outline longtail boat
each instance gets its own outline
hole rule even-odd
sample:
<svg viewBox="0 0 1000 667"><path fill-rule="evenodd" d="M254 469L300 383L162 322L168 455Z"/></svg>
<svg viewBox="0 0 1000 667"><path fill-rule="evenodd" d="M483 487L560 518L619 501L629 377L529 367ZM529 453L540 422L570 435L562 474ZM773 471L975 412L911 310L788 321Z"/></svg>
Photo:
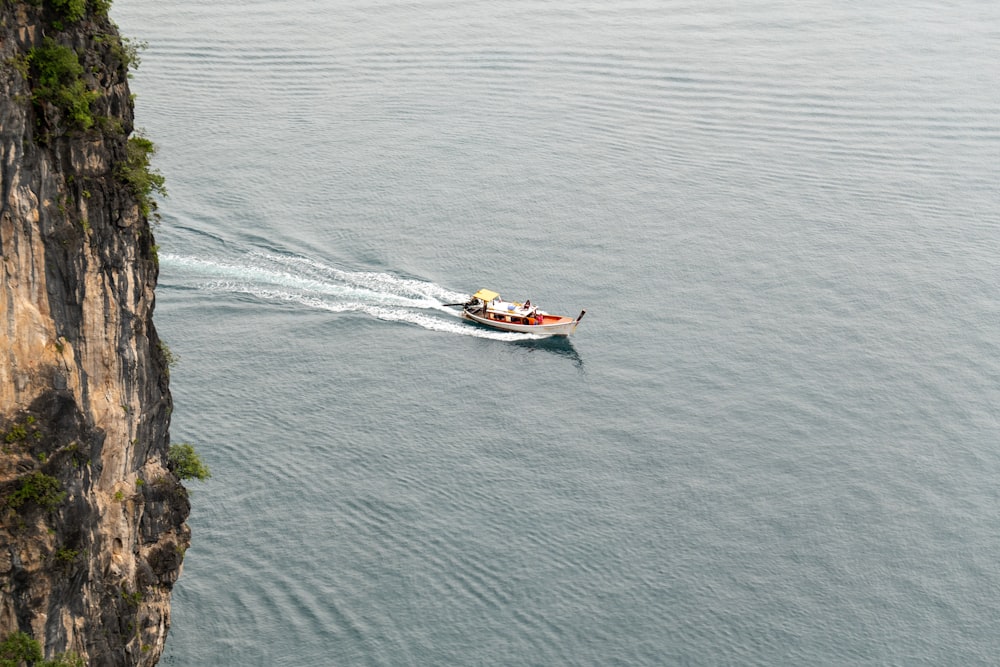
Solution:
<svg viewBox="0 0 1000 667"><path fill-rule="evenodd" d="M497 292L486 289L480 289L463 304L447 304L451 305L461 305L463 317L479 324L502 330L546 336L567 336L573 333L587 311L583 309L576 318L554 315L540 309L528 300L523 303L503 300Z"/></svg>

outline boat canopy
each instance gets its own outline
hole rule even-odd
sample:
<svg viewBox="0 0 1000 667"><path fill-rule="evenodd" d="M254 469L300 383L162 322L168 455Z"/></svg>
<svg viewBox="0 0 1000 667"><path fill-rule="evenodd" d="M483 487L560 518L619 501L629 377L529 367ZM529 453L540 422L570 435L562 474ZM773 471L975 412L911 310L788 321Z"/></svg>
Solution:
<svg viewBox="0 0 1000 667"><path fill-rule="evenodd" d="M487 303L499 298L499 294L493 291L486 289L481 289L473 295L473 299L474 298L482 300Z"/></svg>

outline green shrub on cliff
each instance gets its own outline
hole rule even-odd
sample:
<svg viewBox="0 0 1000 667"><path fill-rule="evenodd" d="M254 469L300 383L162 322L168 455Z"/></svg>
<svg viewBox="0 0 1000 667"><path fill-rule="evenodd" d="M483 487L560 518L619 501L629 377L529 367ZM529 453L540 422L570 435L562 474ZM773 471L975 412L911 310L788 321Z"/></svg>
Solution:
<svg viewBox="0 0 1000 667"><path fill-rule="evenodd" d="M7 505L16 510L25 503L32 502L50 511L55 509L66 497L66 493L61 490L60 482L56 479L39 471L36 471L21 479L19 486L7 499Z"/></svg>
<svg viewBox="0 0 1000 667"><path fill-rule="evenodd" d="M10 444L21 441L27 438L27 430L25 425L21 424L16 424L9 429L4 436L4 442Z"/></svg>
<svg viewBox="0 0 1000 667"><path fill-rule="evenodd" d="M163 358L167 365L166 373L169 377L169 369L176 365L179 361L180 357L172 351L165 341L161 339L158 343L157 346L163 357ZM158 246L154 245L153 248L154 257L157 257Z"/></svg>
<svg viewBox="0 0 1000 667"><path fill-rule="evenodd" d="M74 23L78 21L85 15L87 4L87 0L50 0L51 5L59 14L63 20L70 23ZM55 27L60 30L62 27L57 20Z"/></svg>
<svg viewBox="0 0 1000 667"><path fill-rule="evenodd" d="M119 36L116 32L94 36L94 42L109 49L113 56L118 60L128 69L137 69L141 62L141 54L148 46L147 42Z"/></svg>
<svg viewBox="0 0 1000 667"><path fill-rule="evenodd" d="M86 663L83 658L73 652L67 652L56 656L55 658L38 663L36 667L86 667Z"/></svg>
<svg viewBox="0 0 1000 667"><path fill-rule="evenodd" d="M119 175L129 186L132 192L138 201L142 215L147 217L157 209L157 203L153 197L153 193L166 197L165 179L163 175L151 167L150 161L156 150L154 143L141 135L135 135L128 139L126 151L126 160L119 165L118 171Z"/></svg>
<svg viewBox="0 0 1000 667"><path fill-rule="evenodd" d="M81 77L84 71L77 54L74 50L58 43L51 38L46 38L41 46L33 48L30 52L28 58L37 82L33 89L33 100L37 103L49 103L62 110L72 124L82 129L89 129L94 123L90 105L100 96L97 91L89 90Z"/></svg>
<svg viewBox="0 0 1000 667"><path fill-rule="evenodd" d="M2 438L4 443L11 444L25 443L29 440L29 436L33 436L37 440L43 437L36 424L36 417L29 415L21 422L16 422L4 433Z"/></svg>
<svg viewBox="0 0 1000 667"><path fill-rule="evenodd" d="M26 633L18 631L11 634L0 644L0 667L18 667L26 663L35 667L85 667L85 663L82 658L72 652L59 655L49 660L42 660L43 656L40 643L32 638Z"/></svg>
<svg viewBox="0 0 1000 667"><path fill-rule="evenodd" d="M24 662L31 664L41 660L43 656L39 643L24 632L17 631L11 634L0 644L0 667L18 667Z"/></svg>
<svg viewBox="0 0 1000 667"><path fill-rule="evenodd" d="M94 12L101 16L106 16L110 10L112 4L112 0L93 0Z"/></svg>
<svg viewBox="0 0 1000 667"><path fill-rule="evenodd" d="M173 471L180 479L192 479L205 480L211 476L209 469L201 460L190 444L180 443L170 446L168 453L168 460Z"/></svg>

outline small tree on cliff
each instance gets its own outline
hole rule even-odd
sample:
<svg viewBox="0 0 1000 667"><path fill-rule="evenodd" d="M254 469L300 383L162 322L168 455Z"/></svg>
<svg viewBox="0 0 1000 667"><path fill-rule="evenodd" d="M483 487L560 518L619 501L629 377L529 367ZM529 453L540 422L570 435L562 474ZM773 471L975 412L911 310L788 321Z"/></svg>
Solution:
<svg viewBox="0 0 1000 667"><path fill-rule="evenodd" d="M5 639L0 645L0 667L19 667L23 663L32 664L41 660L43 656L39 643L23 632L14 632Z"/></svg>
<svg viewBox="0 0 1000 667"><path fill-rule="evenodd" d="M48 36L40 46L36 47L29 52L28 60L36 76L36 83L33 90L33 100L43 107L47 103L61 110L72 125L84 130L90 128L94 122L90 105L99 97L99 93L87 87L82 77L84 70L77 54L72 48L60 44Z"/></svg>
<svg viewBox="0 0 1000 667"><path fill-rule="evenodd" d="M126 149L126 160L118 166L120 176L127 184L138 201L142 215L147 217L156 212L157 203L153 195L166 196L165 180L162 174L150 166L151 159L157 150L154 143L140 134L128 138Z"/></svg>
<svg viewBox="0 0 1000 667"><path fill-rule="evenodd" d="M171 469L182 480L192 479L205 480L211 476L209 469L201 460L190 444L180 443L169 446L168 458Z"/></svg>
<svg viewBox="0 0 1000 667"><path fill-rule="evenodd" d="M0 644L0 667L20 667L24 664L34 667L86 667L83 659L73 652L61 654L50 660L43 660L43 654L39 642L31 638L28 634L19 631L11 634Z"/></svg>

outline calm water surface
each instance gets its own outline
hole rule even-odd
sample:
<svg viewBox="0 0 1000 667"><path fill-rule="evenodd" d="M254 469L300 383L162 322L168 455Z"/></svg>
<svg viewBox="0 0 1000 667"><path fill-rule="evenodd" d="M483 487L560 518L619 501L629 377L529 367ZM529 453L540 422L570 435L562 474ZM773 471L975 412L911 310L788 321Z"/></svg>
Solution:
<svg viewBox="0 0 1000 667"><path fill-rule="evenodd" d="M181 361L172 371L174 440L195 442L215 475L194 487L193 540L176 595L165 665L333 665L992 664L1000 653L999 480L1000 476L1000 4L971 0L942 3L771 2L401 1L324 2L118 0L112 12L125 34L149 42L134 80L138 123L156 143L171 195L162 205L157 326ZM441 307L485 286L566 314L589 313L571 342L476 329Z"/></svg>

